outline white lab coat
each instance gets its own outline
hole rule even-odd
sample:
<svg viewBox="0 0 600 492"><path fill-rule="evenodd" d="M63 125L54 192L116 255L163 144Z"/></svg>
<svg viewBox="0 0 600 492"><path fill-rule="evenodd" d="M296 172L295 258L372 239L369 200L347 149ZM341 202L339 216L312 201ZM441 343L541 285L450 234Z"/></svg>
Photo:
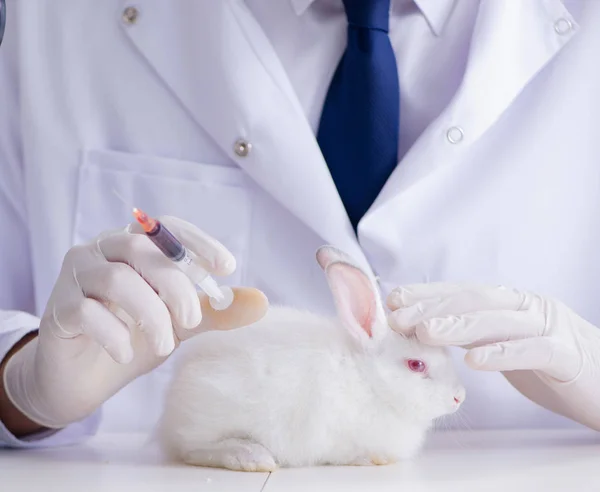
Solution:
<svg viewBox="0 0 600 492"><path fill-rule="evenodd" d="M314 251L324 243L335 244L375 271L385 296L396 285L440 280L505 284L557 297L600 327L600 138L597 130L600 111L600 1L482 0L463 83L451 103L426 130L399 165L361 225L357 242L315 139L272 47L242 0L203 0L185 1L143 0L135 23L123 22L124 0L30 0L9 2L7 38L0 51L0 169L0 218L3 230L0 287L1 306L41 314L58 273L64 253L73 245L131 221L129 210L112 192L155 215L170 214L191 221L229 246L240 266L227 282L262 288L272 301L331 313L332 304L326 283L314 259ZM576 425L525 400L500 374L471 372L462 365L462 350L454 350L467 390L465 412L471 427L527 427ZM104 406L101 428L113 430L148 430L160 413L160 400L172 366L172 361L124 389ZM24 332L16 326L34 327L36 320L5 315L0 355ZM238 140L251 143L249 155L240 156L233 150ZM94 432L97 416L70 433ZM43 443L61 443L61 433Z"/></svg>

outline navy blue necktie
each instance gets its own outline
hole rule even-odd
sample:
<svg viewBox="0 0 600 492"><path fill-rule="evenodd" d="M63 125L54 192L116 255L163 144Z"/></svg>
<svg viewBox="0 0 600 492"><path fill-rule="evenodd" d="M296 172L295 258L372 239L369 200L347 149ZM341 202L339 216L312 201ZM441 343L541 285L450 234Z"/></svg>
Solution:
<svg viewBox="0 0 600 492"><path fill-rule="evenodd" d="M388 35L390 0L343 0L349 24L347 46L330 85L321 117L317 140L355 231L359 221L375 200L397 163L400 106L398 74L395 55Z"/></svg>

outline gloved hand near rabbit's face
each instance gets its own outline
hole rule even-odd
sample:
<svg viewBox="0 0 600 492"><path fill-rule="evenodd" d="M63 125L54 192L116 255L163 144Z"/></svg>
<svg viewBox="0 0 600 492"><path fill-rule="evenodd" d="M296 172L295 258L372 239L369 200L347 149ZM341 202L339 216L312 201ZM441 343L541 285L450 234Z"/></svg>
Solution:
<svg viewBox="0 0 600 492"><path fill-rule="evenodd" d="M402 287L394 290L387 298L387 305L393 311L389 316L390 325L395 331L405 334L415 334L421 342L434 346L458 346L467 349L465 360L468 366L477 370L500 371L515 388L531 400L548 409L596 430L600 430L600 330L579 316L560 302L531 293L502 287L494 287L432 283Z"/></svg>

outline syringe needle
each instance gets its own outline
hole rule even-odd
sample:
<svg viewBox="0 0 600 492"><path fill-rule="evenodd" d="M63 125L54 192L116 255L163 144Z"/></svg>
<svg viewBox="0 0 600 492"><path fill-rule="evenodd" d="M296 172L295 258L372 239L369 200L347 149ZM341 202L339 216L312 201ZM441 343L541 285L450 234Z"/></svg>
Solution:
<svg viewBox="0 0 600 492"><path fill-rule="evenodd" d="M123 204L130 208L135 208L132 204L128 203L116 190L113 186L112 191Z"/></svg>

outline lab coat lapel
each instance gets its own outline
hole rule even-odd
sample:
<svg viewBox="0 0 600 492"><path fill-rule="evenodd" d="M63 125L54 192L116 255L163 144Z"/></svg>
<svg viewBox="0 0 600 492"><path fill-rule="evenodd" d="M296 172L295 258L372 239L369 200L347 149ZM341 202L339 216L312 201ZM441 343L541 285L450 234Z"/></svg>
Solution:
<svg viewBox="0 0 600 492"><path fill-rule="evenodd" d="M420 137L389 179L373 207L373 215L379 207L396 206L390 202L441 166L448 167L460 161L461 157L502 115L528 84L560 51L579 29L576 21L560 0L529 0L524 2L481 0L464 77L459 89L450 104ZM459 144L449 143L449 137L463 137Z"/></svg>
<svg viewBox="0 0 600 492"><path fill-rule="evenodd" d="M259 25L241 0L199 0L178 3L176 8L163 0L144 0L138 24L124 28L135 45L194 119L258 184L322 238L323 242L335 244L363 261L363 257L321 152L289 81L272 47ZM247 157L239 157L234 152L234 144L240 138L253 144Z"/></svg>

